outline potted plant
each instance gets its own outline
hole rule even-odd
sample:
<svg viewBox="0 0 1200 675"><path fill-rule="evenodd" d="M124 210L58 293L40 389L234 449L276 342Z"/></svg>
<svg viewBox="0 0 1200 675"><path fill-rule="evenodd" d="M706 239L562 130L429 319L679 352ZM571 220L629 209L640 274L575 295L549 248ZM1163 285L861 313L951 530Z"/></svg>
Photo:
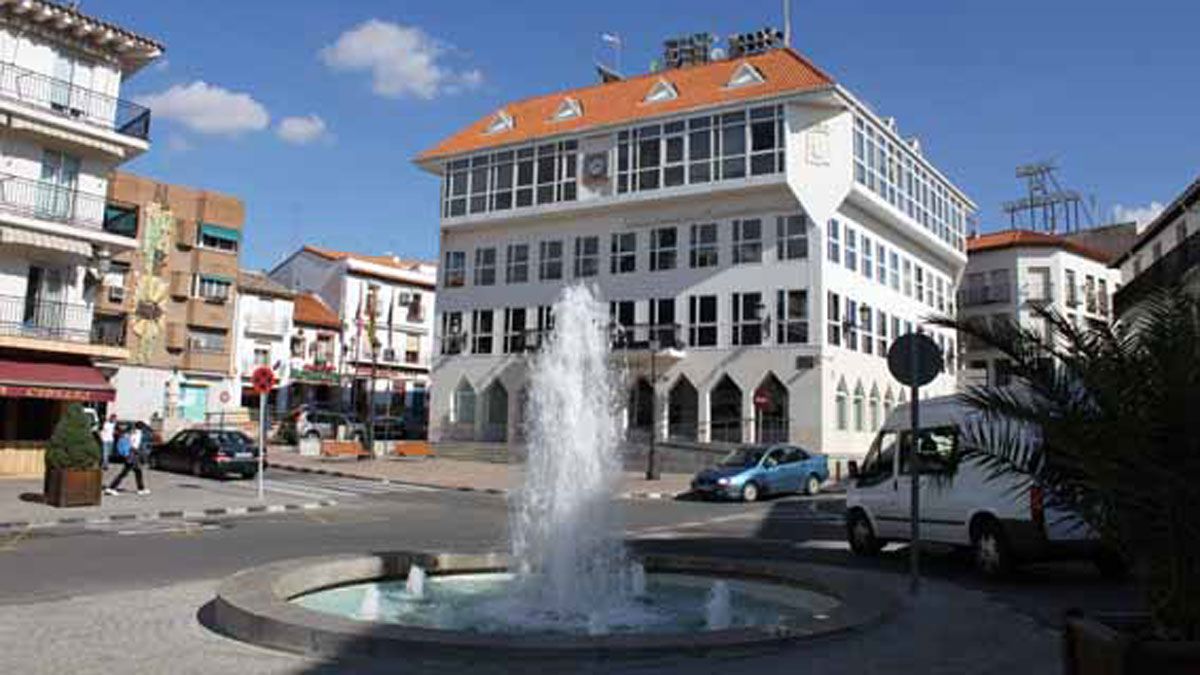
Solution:
<svg viewBox="0 0 1200 675"><path fill-rule="evenodd" d="M1048 306L1030 308L1050 331L1034 331L1014 323L941 317L933 323L954 328L1002 354L1009 364L1014 386L973 386L960 395L986 422L1005 421L1014 434L966 433L970 450L998 475L1015 473L1039 484L1063 506L1082 518L1129 567L1143 591L1146 610L1143 614L1116 616L1068 614L1064 634L1065 671L1072 675L1136 673L1200 673L1200 301L1179 290L1161 290L1140 303L1113 325L1078 327ZM1023 426L1038 429L1041 442L1028 445L1017 431Z"/></svg>
<svg viewBox="0 0 1200 675"><path fill-rule="evenodd" d="M103 477L100 467L100 451L99 444L91 431L89 420L78 403L72 403L67 409L56 425L45 454L44 498L46 503L59 507L86 506L100 504Z"/></svg>

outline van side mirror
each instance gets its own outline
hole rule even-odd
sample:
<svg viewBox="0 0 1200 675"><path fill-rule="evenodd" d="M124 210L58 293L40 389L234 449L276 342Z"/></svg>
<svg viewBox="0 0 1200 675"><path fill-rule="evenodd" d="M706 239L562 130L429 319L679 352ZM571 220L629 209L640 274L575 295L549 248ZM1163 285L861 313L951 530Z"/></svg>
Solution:
<svg viewBox="0 0 1200 675"><path fill-rule="evenodd" d="M847 466L850 479L851 478L857 478L859 474L859 468L858 464L856 460L850 460Z"/></svg>

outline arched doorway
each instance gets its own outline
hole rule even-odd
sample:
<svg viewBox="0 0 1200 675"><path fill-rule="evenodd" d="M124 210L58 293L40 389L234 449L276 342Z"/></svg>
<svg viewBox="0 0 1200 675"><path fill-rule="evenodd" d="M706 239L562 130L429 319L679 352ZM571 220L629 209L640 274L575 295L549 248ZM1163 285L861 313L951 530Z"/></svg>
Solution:
<svg viewBox="0 0 1200 675"><path fill-rule="evenodd" d="M508 392L502 383L496 380L484 392L482 440L492 442L503 442L507 440L508 412Z"/></svg>
<svg viewBox="0 0 1200 675"><path fill-rule="evenodd" d="M710 394L710 416L711 440L715 442L738 443L742 442L742 392L740 388L729 376L724 376L713 389Z"/></svg>
<svg viewBox="0 0 1200 675"><path fill-rule="evenodd" d="M649 438L653 424L654 390L647 378L638 378L631 389L628 410L630 435L640 438Z"/></svg>
<svg viewBox="0 0 1200 675"><path fill-rule="evenodd" d="M772 372L768 374L756 389L754 399L758 443L770 443L787 442L789 435L789 394L787 389Z"/></svg>
<svg viewBox="0 0 1200 675"><path fill-rule="evenodd" d="M680 377L670 390L668 398L668 431L670 439L685 441L698 441L698 391L686 377Z"/></svg>

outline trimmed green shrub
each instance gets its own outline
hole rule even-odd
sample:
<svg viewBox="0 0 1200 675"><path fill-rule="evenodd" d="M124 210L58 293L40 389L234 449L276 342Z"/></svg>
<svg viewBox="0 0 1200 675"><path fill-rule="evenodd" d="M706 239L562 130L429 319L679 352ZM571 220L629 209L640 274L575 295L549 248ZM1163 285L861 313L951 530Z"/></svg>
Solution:
<svg viewBox="0 0 1200 675"><path fill-rule="evenodd" d="M46 450L45 461L47 469L75 469L79 470L94 469L100 467L100 445L91 430L91 423L80 404L72 402L57 423Z"/></svg>

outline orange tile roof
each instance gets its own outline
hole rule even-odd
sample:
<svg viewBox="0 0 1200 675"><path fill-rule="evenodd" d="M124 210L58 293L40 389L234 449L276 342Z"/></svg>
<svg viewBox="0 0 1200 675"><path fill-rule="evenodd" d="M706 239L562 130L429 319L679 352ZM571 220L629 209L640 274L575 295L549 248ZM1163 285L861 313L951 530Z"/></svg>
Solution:
<svg viewBox="0 0 1200 675"><path fill-rule="evenodd" d="M293 321L297 324L329 328L337 330L341 328L341 321L337 314L318 296L310 292L305 292L297 295L294 300Z"/></svg>
<svg viewBox="0 0 1200 675"><path fill-rule="evenodd" d="M968 254L994 250L1022 247L1040 247L1061 248L1085 257L1107 264L1111 261L1112 256L1057 235L1027 230L1006 230L974 236L967 239L967 248Z"/></svg>
<svg viewBox="0 0 1200 675"><path fill-rule="evenodd" d="M513 128L488 134L484 133L497 113L490 114L420 154L417 160L427 160L491 147L524 142L553 135L630 122L645 118L797 92L820 89L833 85L833 79L807 59L791 49L777 49L762 54L643 75L615 82L601 84L534 97L510 103L500 108L514 120ZM725 86L741 63L749 63L762 74L765 82L733 88ZM660 78L670 82L678 93L677 98L653 103L644 102L646 95ZM576 99L582 108L582 116L558 121L551 119L566 97Z"/></svg>
<svg viewBox="0 0 1200 675"><path fill-rule="evenodd" d="M337 251L309 245L305 245L302 249L329 260L342 260L350 258L362 261L394 268L405 271L414 271L421 265L436 265L436 263L412 259L403 259L393 256L382 255L378 256L357 254L349 252Z"/></svg>

